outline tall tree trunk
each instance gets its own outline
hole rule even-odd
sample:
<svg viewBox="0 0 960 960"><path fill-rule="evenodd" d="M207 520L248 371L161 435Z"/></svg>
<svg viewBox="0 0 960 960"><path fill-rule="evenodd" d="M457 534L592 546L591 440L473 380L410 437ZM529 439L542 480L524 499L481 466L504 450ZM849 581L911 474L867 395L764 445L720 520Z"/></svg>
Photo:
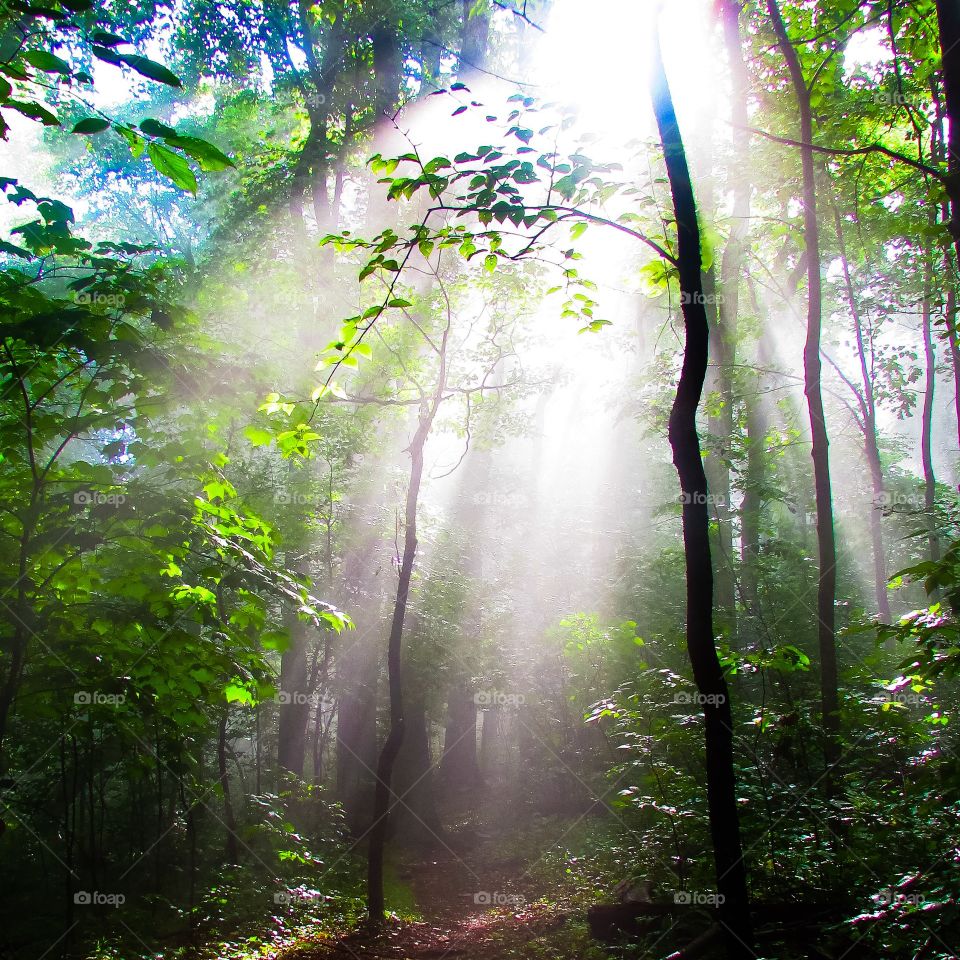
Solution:
<svg viewBox="0 0 960 960"><path fill-rule="evenodd" d="M873 346L868 357L861 312L854 287L844 240L842 219L835 200L832 209L847 301L853 321L861 379L860 389L854 392L861 414L865 456L871 476L872 499L870 511L870 529L873 559L875 599L878 613L883 622L889 622L891 615L887 591L887 574L882 529L882 508L884 501L884 483L877 425L877 410L872 368Z"/></svg>
<svg viewBox="0 0 960 960"><path fill-rule="evenodd" d="M708 368L705 390L716 394L719 402L716 411L709 416L707 429L712 439L710 454L706 459L705 468L710 492L709 506L716 522L715 605L718 622L726 636L733 638L736 633L736 582L733 545L730 460L734 426L732 368L734 353L736 315L725 314L720 307L726 295L717 292L716 271L712 268L702 276L709 335L709 353L712 361Z"/></svg>
<svg viewBox="0 0 960 960"><path fill-rule="evenodd" d="M746 398L746 463L740 512L741 544L741 590L745 606L751 614L755 614L754 607L758 598L757 584L758 574L757 563L760 552L760 513L762 497L761 489L765 475L765 444L768 428L761 404L761 397Z"/></svg>
<svg viewBox="0 0 960 960"><path fill-rule="evenodd" d="M925 364L925 383L922 416L921 452L924 480L924 492L925 517L928 528L928 544L930 559L937 562L940 558L940 549L936 519L936 481L932 453L933 412L935 395L936 359L932 329L932 311L931 306L933 275L932 266L932 251L927 251L921 314Z"/></svg>
<svg viewBox="0 0 960 960"><path fill-rule="evenodd" d="M371 771L375 764L377 752L376 733L376 709L378 693L378 659L373 648L373 636L361 640L339 659L336 740L336 788L338 798L343 805L348 825L353 834L359 836L367 827L371 813L370 796L372 781Z"/></svg>
<svg viewBox="0 0 960 960"><path fill-rule="evenodd" d="M39 521L42 483L36 464L33 435L33 409L28 394L25 378L21 376L17 365L11 362L14 376L18 381L24 404L28 454L33 473L33 484L18 540L16 593L9 619L13 620L10 642L4 644L9 652L9 664L0 686L0 775L6 771L5 748L10 717L21 683L27 659L27 650L35 614L29 590L32 581L29 573L32 560L33 538Z"/></svg>
<svg viewBox="0 0 960 960"><path fill-rule="evenodd" d="M954 379L954 405L957 423L958 439L960 445L960 338L958 338L957 321L956 282L951 259L948 254L945 259L947 289L946 287L945 322L948 338L952 370Z"/></svg>
<svg viewBox="0 0 960 960"><path fill-rule="evenodd" d="M388 644L387 659L390 709L390 727L377 762L372 825L368 850L367 896L369 917L374 924L381 924L384 912L383 862L391 795L390 787L394 764L404 739L404 719L402 693L401 658L403 629L417 544L417 509L423 470L423 452L432 417L421 415L419 426L410 447L411 468L406 499L404 544L400 566L398 585Z"/></svg>
<svg viewBox="0 0 960 960"><path fill-rule="evenodd" d="M219 782L223 796L224 812L224 824L226 828L226 834L225 855L227 863L234 864L239 863L238 844L236 833L236 821L232 801L227 764L227 729L229 713L229 708L225 707L222 712L218 728L217 754Z"/></svg>
<svg viewBox="0 0 960 960"><path fill-rule="evenodd" d="M305 757L306 730L310 714L310 690L308 680L308 645L311 626L290 613L287 617L290 643L281 655L278 736L278 762L281 767L299 777L303 777Z"/></svg>
<svg viewBox="0 0 960 960"><path fill-rule="evenodd" d="M954 380L954 405L957 423L958 441L960 443L960 336L957 329L957 286L958 278L957 267L960 262L954 251L947 247L943 252L944 281L946 286L946 300L944 314L944 319ZM942 162L944 153L947 148L945 128L944 106L939 94L939 88L935 78L931 78L931 90L935 111L935 121L933 127L933 146L931 152L934 158ZM949 224L954 206L949 195L947 201L941 204L940 211L941 222ZM953 124L950 131L954 131Z"/></svg>
<svg viewBox="0 0 960 960"><path fill-rule="evenodd" d="M399 44L398 31L396 26L381 19L371 33L371 37L375 82L374 108L375 112L375 126L391 118L400 100L403 72L403 66Z"/></svg>
<svg viewBox="0 0 960 960"><path fill-rule="evenodd" d="M713 627L713 576L711 564L707 489L696 420L707 369L709 332L702 289L700 231L693 188L657 33L654 37L651 83L651 99L662 146L677 225L677 257L685 335L685 344L681 374L669 421L669 439L683 494L683 534L686 569L687 645L696 684L703 702L708 803L711 835L713 841L718 893L724 898L718 910L724 926L727 951L729 958L753 958L753 935L738 816L733 751L732 713L726 681L716 650Z"/></svg>
<svg viewBox="0 0 960 960"><path fill-rule="evenodd" d="M490 26L490 11L480 10L474 11L475 4L474 0L461 0L462 27L460 49L460 64L458 74L461 81L468 83L481 75L486 63Z"/></svg>
<svg viewBox="0 0 960 960"><path fill-rule="evenodd" d="M767 471L766 456L766 440L769 429L768 418L759 389L771 361L767 333L762 329L756 345L757 386L755 395L747 394L745 399L746 447L746 464L740 513L741 521L741 561L743 568L741 580L741 592L745 606L753 617L757 617L761 518L764 485ZM761 315L761 304L752 284L750 290L754 309L757 315Z"/></svg>
<svg viewBox="0 0 960 960"><path fill-rule="evenodd" d="M354 612L356 639L351 639L335 656L336 670L332 688L337 702L335 748L336 788L338 798L343 805L350 831L357 837L368 828L372 811L373 775L377 754L376 718L379 678L380 644L378 633L382 622L386 588L379 577L381 543L372 526L360 525L368 531L344 555L340 580L345 588L339 605ZM353 506L364 517L371 516L375 506L365 498Z"/></svg>
<svg viewBox="0 0 960 960"><path fill-rule="evenodd" d="M492 706L482 712L482 720L479 757L479 766L481 776L485 782L498 779L498 769L500 764L503 733L503 712L499 706Z"/></svg>
<svg viewBox="0 0 960 960"><path fill-rule="evenodd" d="M720 296L718 300L718 334L716 344L720 352L715 354L715 362L722 372L725 405L721 426L729 442L734 432L733 390L732 373L735 360L740 285L750 218L752 188L747 165L750 149L749 119L747 106L748 77L742 49L739 2L721 0L720 13L731 80L731 107L732 139L737 160L731 167L731 183L733 198L729 238L723 253L720 274ZM724 563L733 565L732 511L730 499L730 470L725 466L723 479L724 500L717 506L722 528L726 523L728 539L721 538L721 544L727 554ZM732 637L736 637L735 596L730 597L734 619ZM731 593L735 592L735 582L731 587Z"/></svg>
<svg viewBox="0 0 960 960"><path fill-rule="evenodd" d="M440 764L440 770L445 784L454 789L473 788L479 780L476 727L477 707L466 683L459 681L451 685L448 696L443 752Z"/></svg>
<svg viewBox="0 0 960 960"><path fill-rule="evenodd" d="M406 844L434 845L440 842L444 833L435 803L433 766L430 753L427 717L422 697L416 695L406 708L404 741L398 756L395 775L397 800L391 811L391 835L397 836Z"/></svg>
<svg viewBox="0 0 960 960"><path fill-rule="evenodd" d="M789 38L777 0L767 0L767 6L777 41L788 67L799 110L803 190L804 229L808 290L807 328L803 355L804 385L811 431L815 495L818 560L817 611L822 723L824 738L825 786L828 797L836 794L837 766L840 760L838 675L835 620L836 570L836 552L829 457L829 441L825 419L821 385L821 365L822 283L813 144L813 119L810 98L799 57Z"/></svg>
<svg viewBox="0 0 960 960"><path fill-rule="evenodd" d="M451 319L448 315L446 326L438 348L439 368L433 397L422 397L417 429L408 448L411 459L404 518L404 541L387 653L390 717L390 727L377 762L373 815L368 851L367 876L368 919L375 925L382 924L384 912L383 863L391 798L391 780L396 759L404 739L404 716L402 692L402 640L411 579L417 548L417 512L423 472L424 448L443 397L447 382L447 351Z"/></svg>
<svg viewBox="0 0 960 960"><path fill-rule="evenodd" d="M958 264L960 264L960 2L956 0L935 0L940 40L944 98L948 122L946 191L950 201L951 218L947 226L953 239Z"/></svg>

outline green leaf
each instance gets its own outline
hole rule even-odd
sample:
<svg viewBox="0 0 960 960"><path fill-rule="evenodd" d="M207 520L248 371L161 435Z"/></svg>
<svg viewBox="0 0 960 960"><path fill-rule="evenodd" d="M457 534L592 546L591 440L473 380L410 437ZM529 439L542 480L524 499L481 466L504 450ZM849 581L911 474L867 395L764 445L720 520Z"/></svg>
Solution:
<svg viewBox="0 0 960 960"><path fill-rule="evenodd" d="M100 133L110 128L111 124L108 120L102 118L92 117L88 117L78 122L73 128L72 132L76 134L82 134L91 135Z"/></svg>
<svg viewBox="0 0 960 960"><path fill-rule="evenodd" d="M115 127L116 132L122 136L128 144L133 158L139 158L143 153L146 143L143 137L142 137L129 127Z"/></svg>
<svg viewBox="0 0 960 960"><path fill-rule="evenodd" d="M230 683L224 688L224 692L227 703L238 702L247 705L253 705L253 696L247 688L235 683Z"/></svg>
<svg viewBox="0 0 960 960"><path fill-rule="evenodd" d="M182 87L182 81L166 67L140 55L128 54L120 54L120 59L138 73L143 76L176 88Z"/></svg>
<svg viewBox="0 0 960 960"><path fill-rule="evenodd" d="M182 86L180 79L167 68L140 55L119 53L105 46L95 45L91 48L94 56L105 62L120 66L127 65L144 77L178 88Z"/></svg>
<svg viewBox="0 0 960 960"><path fill-rule="evenodd" d="M13 100L7 100L5 106L15 110L28 118L41 121L44 125L51 126L60 126L60 121L56 116L44 107L36 103Z"/></svg>
<svg viewBox="0 0 960 960"><path fill-rule="evenodd" d="M103 61L115 65L119 66L123 64L122 55L107 47L94 44L91 49L94 56Z"/></svg>
<svg viewBox="0 0 960 960"><path fill-rule="evenodd" d="M236 166L232 160L216 147L205 140L195 137L177 135L164 135L167 143L182 150L198 162L201 169L206 172L219 171ZM144 129L143 124L140 129Z"/></svg>
<svg viewBox="0 0 960 960"><path fill-rule="evenodd" d="M160 174L169 178L177 186L196 195L197 183L196 177L186 160L179 155L154 142L147 144L147 153L154 167Z"/></svg>
<svg viewBox="0 0 960 960"><path fill-rule="evenodd" d="M254 447L269 446L273 439L273 435L270 431L257 427L253 425L249 425L244 429L243 433Z"/></svg>
<svg viewBox="0 0 960 960"><path fill-rule="evenodd" d="M10 254L25 259L32 259L33 255L28 250L5 241L0 240L0 252Z"/></svg>
<svg viewBox="0 0 960 960"><path fill-rule="evenodd" d="M23 55L23 59L33 67L44 72L66 75L71 74L71 67L67 62L47 51L39 50L28 50Z"/></svg>
<svg viewBox="0 0 960 960"><path fill-rule="evenodd" d="M287 650L290 645L290 638L289 631L285 630L269 630L260 635L261 643L264 649L276 651L281 653Z"/></svg>
<svg viewBox="0 0 960 960"><path fill-rule="evenodd" d="M177 135L175 129L154 118L145 118L139 125L141 131L149 136L163 138L174 137Z"/></svg>
<svg viewBox="0 0 960 960"><path fill-rule="evenodd" d="M91 35L91 40L96 44L107 47L112 47L129 42L115 34L103 31L94 31Z"/></svg>

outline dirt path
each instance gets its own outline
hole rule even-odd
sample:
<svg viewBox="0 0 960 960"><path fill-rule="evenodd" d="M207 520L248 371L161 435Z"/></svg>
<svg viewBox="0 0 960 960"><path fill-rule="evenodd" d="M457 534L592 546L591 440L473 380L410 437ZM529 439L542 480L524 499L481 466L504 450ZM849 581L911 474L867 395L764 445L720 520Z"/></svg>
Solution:
<svg viewBox="0 0 960 960"><path fill-rule="evenodd" d="M324 957L391 958L402 960L470 957L475 960L502 960L507 956L518 956L525 946L560 931L568 921L567 911L541 899L545 891L537 890L534 882L526 873L527 865L521 858L504 855L502 837L471 837L468 843L453 835L447 848L440 846L427 855L401 861L397 875L413 892L421 922L389 922L378 936L362 930L338 939L318 942L285 955L283 960L319 960Z"/></svg>

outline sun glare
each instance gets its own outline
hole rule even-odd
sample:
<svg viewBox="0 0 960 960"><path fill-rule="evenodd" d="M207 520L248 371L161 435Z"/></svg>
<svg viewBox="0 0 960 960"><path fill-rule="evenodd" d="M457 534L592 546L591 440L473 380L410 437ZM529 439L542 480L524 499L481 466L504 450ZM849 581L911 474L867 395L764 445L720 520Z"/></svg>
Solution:
<svg viewBox="0 0 960 960"><path fill-rule="evenodd" d="M547 35L541 40L537 75L543 77L539 96L577 109L583 129L612 142L624 142L653 132L648 89L652 36L657 24L659 4L653 0L608 0L591 6L588 14L577 0L559 0L550 18ZM712 38L717 24L708 0L672 0L659 14L661 38L668 75L681 119L697 123L704 109L715 105L718 87L718 46Z"/></svg>

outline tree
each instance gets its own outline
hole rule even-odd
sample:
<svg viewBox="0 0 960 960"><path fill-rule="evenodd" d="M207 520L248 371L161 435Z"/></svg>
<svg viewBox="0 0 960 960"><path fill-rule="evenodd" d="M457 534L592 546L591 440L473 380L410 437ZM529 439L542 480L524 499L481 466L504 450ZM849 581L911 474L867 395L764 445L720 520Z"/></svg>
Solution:
<svg viewBox="0 0 960 960"><path fill-rule="evenodd" d="M828 792L832 793L836 783L836 767L841 758L839 739L839 709L835 606L837 566L829 456L829 444L821 386L821 354L822 288L819 227L813 144L813 113L809 89L800 59L787 31L777 0L768 0L767 7L781 53L787 65L798 106L802 165L804 233L807 274L807 322L804 349L804 392L807 402L812 442L818 557L817 621L821 685L821 707Z"/></svg>
<svg viewBox="0 0 960 960"><path fill-rule="evenodd" d="M752 927L737 808L733 750L733 722L728 689L716 650L713 627L713 578L710 552L707 483L700 451L696 419L707 368L709 332L703 294L700 230L694 193L658 38L654 40L651 95L671 192L677 228L676 264L678 273L685 334L683 363L669 422L669 439L683 495L683 531L687 592L687 646L694 677L703 705L709 812L719 894L724 898L719 909L724 928L728 957L754 957Z"/></svg>

